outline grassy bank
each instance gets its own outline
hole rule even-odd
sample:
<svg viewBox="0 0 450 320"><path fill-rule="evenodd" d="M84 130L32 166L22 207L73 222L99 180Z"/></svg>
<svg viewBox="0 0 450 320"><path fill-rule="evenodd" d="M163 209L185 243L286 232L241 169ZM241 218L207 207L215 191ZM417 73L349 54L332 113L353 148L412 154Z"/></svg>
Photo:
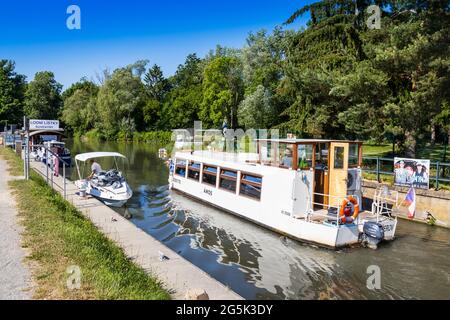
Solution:
<svg viewBox="0 0 450 320"><path fill-rule="evenodd" d="M23 245L31 253L28 258L33 266L33 277L37 286L35 290L35 298L40 299L169 299L168 293L163 289L158 281L128 259L121 249L99 232L94 225L58 194L52 191L41 177L32 172L30 181L18 180L10 183L14 191L18 206L19 212L25 231L22 237ZM0 155L8 160L12 174L22 174L22 161L9 150L0 147ZM81 285L79 289L68 289L67 282L70 275L66 272L68 267L76 265L81 269Z"/></svg>

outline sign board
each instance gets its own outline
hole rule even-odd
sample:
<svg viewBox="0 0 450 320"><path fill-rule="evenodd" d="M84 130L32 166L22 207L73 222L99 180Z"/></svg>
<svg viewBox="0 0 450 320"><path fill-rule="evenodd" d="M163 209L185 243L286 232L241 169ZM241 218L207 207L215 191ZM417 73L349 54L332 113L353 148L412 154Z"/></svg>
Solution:
<svg viewBox="0 0 450 320"><path fill-rule="evenodd" d="M400 158L396 157L394 160L394 171L395 185L401 186L405 186L423 189L429 189L430 164L430 160L414 159L404 158Z"/></svg>
<svg viewBox="0 0 450 320"><path fill-rule="evenodd" d="M59 128L59 120L44 120L30 119L29 122L29 130L58 130Z"/></svg>

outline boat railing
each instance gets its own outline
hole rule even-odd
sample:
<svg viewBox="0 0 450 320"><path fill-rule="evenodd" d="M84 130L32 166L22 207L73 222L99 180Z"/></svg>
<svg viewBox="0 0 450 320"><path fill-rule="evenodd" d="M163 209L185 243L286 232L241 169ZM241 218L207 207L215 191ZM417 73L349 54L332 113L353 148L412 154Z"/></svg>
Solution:
<svg viewBox="0 0 450 320"><path fill-rule="evenodd" d="M359 198L354 195L348 195L345 197L315 192L313 194L313 199L309 199L308 203L308 207L306 220L309 222L313 222L315 218L319 217L322 218L326 218L337 223L331 223L337 227L339 227L341 220L340 211L342 202L347 198L350 197L357 199L359 206ZM328 199L328 204L320 203L322 202L317 202L313 200L317 196L329 198ZM330 214L330 209L335 209L336 213ZM318 210L314 210L315 207L322 207L322 210ZM326 209L326 214L322 212ZM329 201L331 199L333 201Z"/></svg>
<svg viewBox="0 0 450 320"><path fill-rule="evenodd" d="M43 172L37 167L34 168L37 172L45 178L48 185L50 185L53 190L57 187L62 190L64 199L68 198L67 197L67 186L66 167L70 167L70 165L56 153L49 148L44 145L38 144L36 145L34 144L29 146L29 152L25 152L25 159L29 164L30 158L30 152L35 152L40 149L41 152L45 155L46 161L45 166L46 164L46 170L47 171ZM55 174L55 165L48 166L53 162L49 160L51 155L56 158L61 162L63 166L62 165L63 172L62 177L63 179L62 186L57 183L54 178Z"/></svg>
<svg viewBox="0 0 450 320"><path fill-rule="evenodd" d="M385 216L392 217L392 212L394 207L398 209L399 203L399 195L398 191L393 190L389 190L386 186L381 186L376 189L373 200L371 213L376 216L378 222L381 216Z"/></svg>

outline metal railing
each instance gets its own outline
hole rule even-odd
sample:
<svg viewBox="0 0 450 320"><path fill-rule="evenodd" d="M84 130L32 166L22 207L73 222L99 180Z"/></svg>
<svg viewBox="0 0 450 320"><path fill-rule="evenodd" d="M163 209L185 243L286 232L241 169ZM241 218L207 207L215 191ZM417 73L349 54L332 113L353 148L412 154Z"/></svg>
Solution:
<svg viewBox="0 0 450 320"><path fill-rule="evenodd" d="M43 154L45 154L45 161L46 171L45 173L35 167L34 169L44 177L45 175L46 183L55 191L55 186L59 188L63 193L64 199L67 199L67 188L66 167L70 167L70 164L63 160L59 155L48 148L44 145L32 145L28 148L28 152L25 152L25 163L28 163L28 169L24 169L29 171L30 153L40 148ZM58 158L58 162L62 163L62 167L63 173L62 175L63 179L63 185L61 186L54 181L55 172L54 167L55 167L54 158ZM33 159L36 160L42 161L42 159Z"/></svg>
<svg viewBox="0 0 450 320"><path fill-rule="evenodd" d="M308 196L307 212L306 221L311 222L313 221L314 217L319 217L329 219L334 221L333 225L340 228L342 218L340 214L340 210L344 199L351 197L358 199L358 205L362 206L359 202L359 197L355 195L348 195L345 197L326 194L314 192L312 196L320 196L328 199L327 204L320 202L316 202ZM313 209L316 207L321 207L328 212L326 213L321 213L320 211ZM334 209L336 213L330 213L328 209ZM359 216L355 220L358 225L359 223Z"/></svg>
<svg viewBox="0 0 450 320"><path fill-rule="evenodd" d="M363 173L372 173L376 175L377 182L381 182L381 176L385 175L394 177L394 158L374 157L363 157L363 161L362 170ZM438 190L440 186L440 183L450 184L450 163L435 161L437 162L430 162L430 173L429 177L430 185L433 185L436 190Z"/></svg>

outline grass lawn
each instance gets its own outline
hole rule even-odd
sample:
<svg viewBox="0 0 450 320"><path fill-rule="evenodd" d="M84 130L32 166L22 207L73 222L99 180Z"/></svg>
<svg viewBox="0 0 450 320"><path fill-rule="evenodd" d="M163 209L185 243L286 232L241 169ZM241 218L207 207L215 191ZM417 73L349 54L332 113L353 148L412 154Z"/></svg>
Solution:
<svg viewBox="0 0 450 320"><path fill-rule="evenodd" d="M422 146L418 148L416 158L429 159L432 161L443 161L443 157L445 149L445 145L437 144L433 146L431 145ZM363 143L363 156L368 156L377 157L375 156L384 157L392 157L392 144L375 144ZM450 151L447 147L446 154L446 163L450 162ZM396 147L396 153L399 152Z"/></svg>
<svg viewBox="0 0 450 320"><path fill-rule="evenodd" d="M96 227L70 204L48 187L42 178L32 171L30 181L18 180L10 182L17 201L20 218L25 230L22 236L22 244L30 253L28 258L32 267L33 278L36 284L34 298L39 299L170 299L169 295L162 287L159 281L128 259L121 249L99 232ZM9 161L11 175L23 175L23 161L11 151L0 147L0 155ZM67 272L68 266L79 266L81 273L80 289L68 289L67 282L70 276Z"/></svg>

